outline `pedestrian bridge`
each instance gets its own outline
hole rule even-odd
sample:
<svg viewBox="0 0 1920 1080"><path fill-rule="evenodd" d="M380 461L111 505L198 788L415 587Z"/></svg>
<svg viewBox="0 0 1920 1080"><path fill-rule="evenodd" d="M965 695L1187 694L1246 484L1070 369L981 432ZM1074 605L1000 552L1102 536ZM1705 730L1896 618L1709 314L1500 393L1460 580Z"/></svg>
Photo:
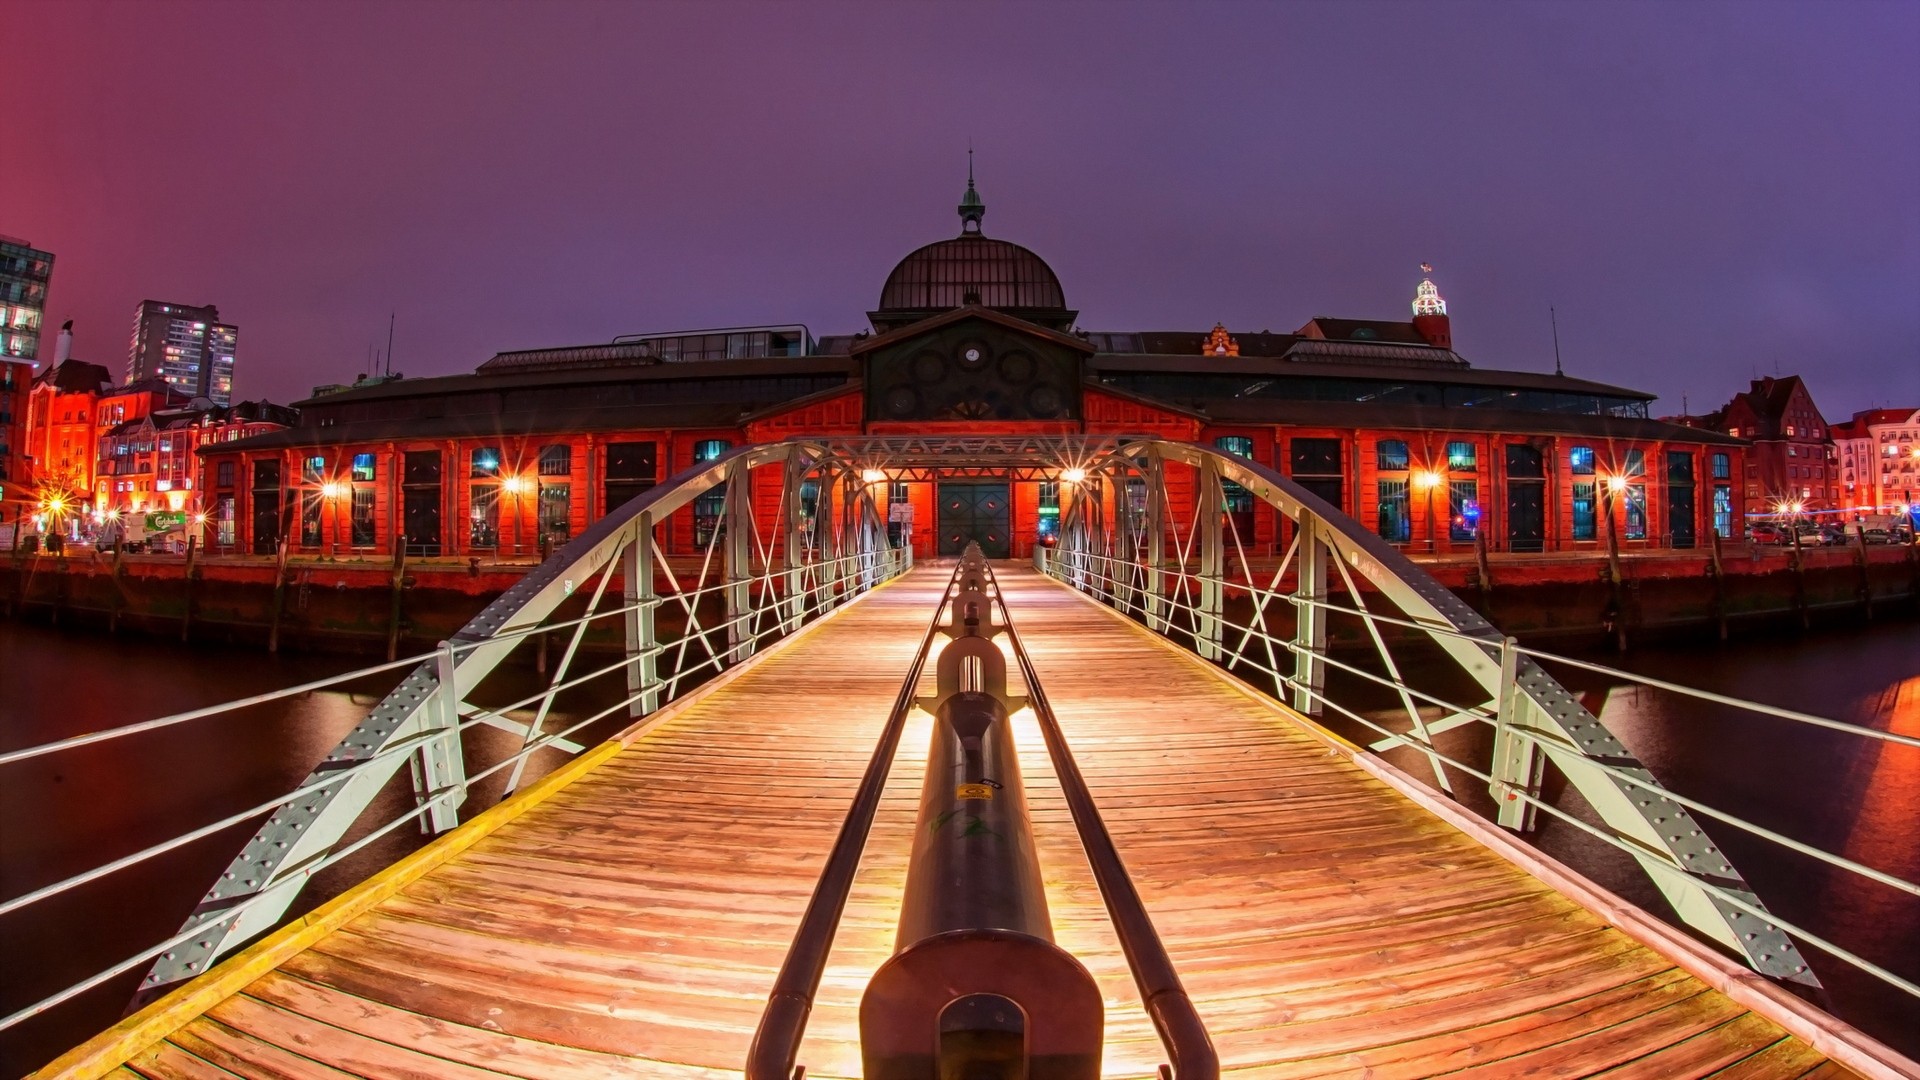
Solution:
<svg viewBox="0 0 1920 1080"><path fill-rule="evenodd" d="M1094 541L1093 502L1042 567L889 563L840 603L786 607L819 583L761 559L764 603L743 591L713 678L662 703L637 700L663 678L652 666L632 683L638 720L492 807L444 827L430 844L303 917L244 925L243 909L312 871L262 855L283 825L327 831L325 807L298 821L275 814L226 878L258 872L239 906L210 902L154 960L146 1008L49 1065L39 1076L181 1077L787 1077L1520 1076L1911 1076L1913 1064L1782 988L1812 975L1728 865L1702 905L1672 893L1707 941L1662 922L1452 801L1430 732L1449 725L1395 675L1411 727L1387 738L1436 757L1431 785L1316 722L1323 672L1270 659L1291 705L1239 680L1224 662L1274 644L1208 629L1222 610L1205 592L1126 582L1101 567L1144 563L1145 546ZM1031 1067L977 1048L971 1071L916 1072L862 1055L889 1018L868 993L921 916L903 908L936 893L992 892L996 864L943 865L926 836L947 826L955 800L976 822L1037 866L1041 900L982 899L982 927L1020 927L1077 961L1097 988L1095 1072L1070 1055ZM963 1000L977 974L1021 1017L949 1024L950 1006L925 1026L961 1059L976 1028L1039 1056L1071 994L1055 985L1018 998L1020 973L946 969L939 1002ZM942 737L958 694L1009 724L1019 764L948 794ZM414 764L425 822L467 781L456 758L396 718L357 760L394 752ZM605 547L601 563L626 566L628 607L649 613L644 510L640 543ZM1495 714L1513 717L1524 679L1510 646L1495 662ZM1324 544L1327 563L1298 565L1306 603L1344 548L1303 525L1306 547ZM1488 765L1495 788L1536 802L1538 766L1521 757L1519 775ZM1282 650L1334 664L1304 617ZM847 537L876 535L869 506L824 561L858 556ZM453 646L421 669L460 686ZM530 745L555 746L541 711L523 730ZM747 611L768 611L781 633L756 639ZM947 748L973 770L983 736ZM453 694L452 731L481 713ZM414 712L435 712L415 686Z"/></svg>

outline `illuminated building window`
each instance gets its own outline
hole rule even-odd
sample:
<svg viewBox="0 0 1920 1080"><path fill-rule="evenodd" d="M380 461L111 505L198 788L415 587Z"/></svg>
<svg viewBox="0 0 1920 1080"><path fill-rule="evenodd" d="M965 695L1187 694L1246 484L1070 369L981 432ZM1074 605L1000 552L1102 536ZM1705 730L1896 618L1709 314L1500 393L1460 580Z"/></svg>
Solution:
<svg viewBox="0 0 1920 1080"><path fill-rule="evenodd" d="M571 447L565 444L544 446L539 453L538 472L540 476L568 476L571 472Z"/></svg>
<svg viewBox="0 0 1920 1080"><path fill-rule="evenodd" d="M1577 482L1572 485L1572 539L1577 540L1594 540L1596 535L1595 493L1596 485L1592 482Z"/></svg>
<svg viewBox="0 0 1920 1080"><path fill-rule="evenodd" d="M1595 471L1595 460L1593 448L1589 446L1574 446L1569 449L1569 463L1571 473L1575 475L1593 475Z"/></svg>
<svg viewBox="0 0 1920 1080"><path fill-rule="evenodd" d="M1475 443L1466 441L1452 441L1447 444L1447 458L1449 470L1471 472L1477 468L1477 455Z"/></svg>
<svg viewBox="0 0 1920 1080"><path fill-rule="evenodd" d="M498 447L481 447L472 450L470 477L475 478L497 478L500 474L502 457Z"/></svg>
<svg viewBox="0 0 1920 1080"><path fill-rule="evenodd" d="M1410 466L1410 457L1408 445L1404 440L1383 440L1377 443L1377 468L1381 471L1407 471Z"/></svg>
<svg viewBox="0 0 1920 1080"><path fill-rule="evenodd" d="M1389 478L1382 477L1378 481L1378 506L1376 530L1382 538L1392 542L1408 542L1411 537L1411 524L1408 506L1408 481L1405 477Z"/></svg>
<svg viewBox="0 0 1920 1080"><path fill-rule="evenodd" d="M361 453L355 455L352 462L351 477L352 481L373 481L376 477L375 455L371 453Z"/></svg>
<svg viewBox="0 0 1920 1080"><path fill-rule="evenodd" d="M1477 497L1477 480L1451 480L1449 484L1449 539L1455 541L1472 541L1477 534L1481 513Z"/></svg>

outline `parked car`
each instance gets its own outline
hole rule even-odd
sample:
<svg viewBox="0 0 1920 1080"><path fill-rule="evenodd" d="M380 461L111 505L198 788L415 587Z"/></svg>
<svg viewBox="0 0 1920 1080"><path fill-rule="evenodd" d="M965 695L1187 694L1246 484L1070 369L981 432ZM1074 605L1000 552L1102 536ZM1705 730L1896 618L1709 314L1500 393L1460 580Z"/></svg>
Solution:
<svg viewBox="0 0 1920 1080"><path fill-rule="evenodd" d="M1896 540L1893 531L1882 527L1867 527L1863 531L1864 544L1894 544Z"/></svg>
<svg viewBox="0 0 1920 1080"><path fill-rule="evenodd" d="M1851 535L1844 524L1836 523L1829 523L1821 527L1820 534L1820 542L1827 545L1845 545L1851 541Z"/></svg>
<svg viewBox="0 0 1920 1080"><path fill-rule="evenodd" d="M1749 526L1748 539L1753 544L1786 544L1791 542L1789 535L1783 527L1772 523L1756 523Z"/></svg>

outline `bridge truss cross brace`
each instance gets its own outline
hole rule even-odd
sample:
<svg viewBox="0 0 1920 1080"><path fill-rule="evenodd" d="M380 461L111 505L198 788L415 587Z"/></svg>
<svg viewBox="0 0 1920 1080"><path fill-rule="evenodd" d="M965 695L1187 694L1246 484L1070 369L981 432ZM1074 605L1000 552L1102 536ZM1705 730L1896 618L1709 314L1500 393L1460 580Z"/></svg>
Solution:
<svg viewBox="0 0 1920 1080"><path fill-rule="evenodd" d="M1785 981L1820 985L1791 938L1755 913L1766 909L1686 808L1660 792L1652 775L1603 724L1530 657L1404 554L1333 506L1270 467L1209 447L1142 437L1123 441L1088 463L1086 492L1064 509L1058 549L1036 549L1036 562L1047 572L1230 669L1243 667L1266 677L1297 712L1318 717L1330 709L1386 735L1375 747L1407 745L1427 757L1441 791L1454 791L1436 735L1467 723L1490 723L1496 733L1490 762L1470 770L1487 781L1501 826L1524 832L1535 828L1545 767L1551 760L1637 860L1686 924L1744 958L1756 971ZM1327 668L1362 674L1359 667L1328 655L1329 622L1335 617L1360 620L1409 722L1406 731L1391 731L1328 695ZM1403 677L1382 627L1435 646L1480 688L1482 704L1462 707L1428 694ZM1228 502L1227 491L1262 501L1292 525L1292 543L1269 584L1261 585ZM1184 524L1168 511L1180 489L1190 483L1196 516ZM1224 617L1225 596L1244 597L1254 614L1244 626ZM1351 606L1330 602L1329 567L1338 571ZM1116 492L1110 517L1092 512L1102 490ZM1371 611L1358 582L1398 610ZM1291 632L1268 624L1268 612L1293 614ZM1424 717L1421 703L1444 706L1437 721ZM1295 581L1289 593L1280 590L1289 568Z"/></svg>

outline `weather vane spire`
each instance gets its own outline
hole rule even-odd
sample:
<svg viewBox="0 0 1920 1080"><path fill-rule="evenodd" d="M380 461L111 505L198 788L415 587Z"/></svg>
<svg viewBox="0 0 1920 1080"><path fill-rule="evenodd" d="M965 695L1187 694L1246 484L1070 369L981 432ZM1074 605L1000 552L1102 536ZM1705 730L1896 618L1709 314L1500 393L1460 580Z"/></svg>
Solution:
<svg viewBox="0 0 1920 1080"><path fill-rule="evenodd" d="M968 185L957 210L962 221L963 234L978 234L981 230L981 222L985 212L985 205L975 188L973 165L973 149L969 141L968 154Z"/></svg>
<svg viewBox="0 0 1920 1080"><path fill-rule="evenodd" d="M1446 302L1429 276L1424 276L1416 289L1416 296L1411 304L1414 316L1447 315ZM1429 262L1423 262L1419 265L1423 275L1431 275L1433 268Z"/></svg>

